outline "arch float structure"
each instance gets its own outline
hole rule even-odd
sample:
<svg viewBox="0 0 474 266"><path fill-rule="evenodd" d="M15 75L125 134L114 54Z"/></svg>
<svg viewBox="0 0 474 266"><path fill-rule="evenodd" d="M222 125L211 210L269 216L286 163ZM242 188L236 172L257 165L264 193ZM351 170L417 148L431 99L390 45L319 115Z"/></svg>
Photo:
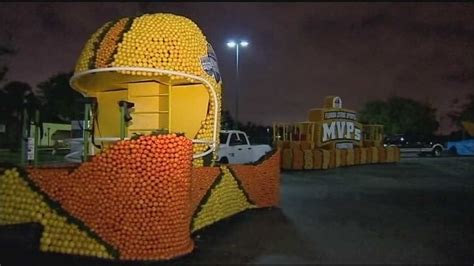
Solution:
<svg viewBox="0 0 474 266"><path fill-rule="evenodd" d="M342 99L337 96L326 96L322 108L315 108L308 110L308 121L289 123L273 123L273 144L282 150L281 169L303 170L324 169L364 164L387 163L395 163L400 161L400 149L394 146L387 147L383 146L383 125L365 125L359 122L355 111L343 108Z"/></svg>

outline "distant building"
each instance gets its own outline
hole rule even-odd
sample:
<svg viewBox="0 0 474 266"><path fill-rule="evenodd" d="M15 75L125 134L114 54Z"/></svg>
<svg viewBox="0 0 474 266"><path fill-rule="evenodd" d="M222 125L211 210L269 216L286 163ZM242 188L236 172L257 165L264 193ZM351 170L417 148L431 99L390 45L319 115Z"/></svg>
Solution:
<svg viewBox="0 0 474 266"><path fill-rule="evenodd" d="M49 147L54 146L56 141L62 141L71 137L71 124L46 123L43 123L43 134L40 138L38 145L38 146L43 147ZM32 124L31 127L32 136L33 136L35 128Z"/></svg>

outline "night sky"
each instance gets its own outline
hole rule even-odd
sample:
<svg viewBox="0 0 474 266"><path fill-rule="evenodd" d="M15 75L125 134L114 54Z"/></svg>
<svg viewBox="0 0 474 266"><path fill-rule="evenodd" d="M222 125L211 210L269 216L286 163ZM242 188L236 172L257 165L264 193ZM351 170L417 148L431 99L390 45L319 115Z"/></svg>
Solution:
<svg viewBox="0 0 474 266"><path fill-rule="evenodd" d="M305 121L308 109L321 106L325 95L338 95L342 97L343 107L358 110L367 100L382 99L395 95L431 102L439 110L438 115L444 134L452 129L446 114L452 109L452 100L474 92L474 5L470 3L221 3L149 3L9 3L0 5L0 21L2 28L10 31L18 53L6 61L10 69L6 79L10 81L17 80L27 82L33 87L57 73L72 70L84 44L91 34L106 22L123 17L140 15L144 13L172 13L188 17L199 26L215 49L224 83L224 108L234 110L235 76L235 52L226 46L226 42L234 37L248 39L250 46L240 52L240 94L239 117L244 121L269 124L274 121Z"/></svg>

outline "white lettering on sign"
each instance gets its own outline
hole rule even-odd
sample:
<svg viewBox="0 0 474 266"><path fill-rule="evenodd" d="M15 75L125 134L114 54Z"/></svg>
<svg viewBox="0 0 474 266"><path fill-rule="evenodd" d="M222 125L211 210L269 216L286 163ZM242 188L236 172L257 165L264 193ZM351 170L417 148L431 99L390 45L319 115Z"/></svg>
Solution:
<svg viewBox="0 0 474 266"><path fill-rule="evenodd" d="M336 118L337 114L336 112L326 112L324 116L325 119L331 119Z"/></svg>
<svg viewBox="0 0 474 266"><path fill-rule="evenodd" d="M346 118L352 120L356 120L357 118L356 119L356 114L354 113L346 113Z"/></svg>
<svg viewBox="0 0 474 266"><path fill-rule="evenodd" d="M323 123L322 127L323 127L322 141L324 142L339 139L347 139L359 141L361 140L361 130L355 127L354 122L348 121L333 121L329 123Z"/></svg>
<svg viewBox="0 0 474 266"><path fill-rule="evenodd" d="M354 133L354 124L349 122L348 124L347 122L347 128L345 138L350 138L352 133Z"/></svg>
<svg viewBox="0 0 474 266"><path fill-rule="evenodd" d="M336 124L337 131L337 135L338 139L342 139L344 136L344 131L346 126L346 122L344 121L337 121Z"/></svg>
<svg viewBox="0 0 474 266"><path fill-rule="evenodd" d="M335 131L335 124L336 123L332 122L329 127L327 123L324 123L323 126L323 142L336 138Z"/></svg>
<svg viewBox="0 0 474 266"><path fill-rule="evenodd" d="M346 112L337 112L337 118L346 118Z"/></svg>
<svg viewBox="0 0 474 266"><path fill-rule="evenodd" d="M361 130L357 128L355 130L354 139L358 141L362 140L361 139Z"/></svg>
<svg viewBox="0 0 474 266"><path fill-rule="evenodd" d="M335 118L343 119L352 120L356 121L356 114L352 112L340 111L333 111L329 112L325 112L324 114L324 118L325 120L332 119L337 119Z"/></svg>

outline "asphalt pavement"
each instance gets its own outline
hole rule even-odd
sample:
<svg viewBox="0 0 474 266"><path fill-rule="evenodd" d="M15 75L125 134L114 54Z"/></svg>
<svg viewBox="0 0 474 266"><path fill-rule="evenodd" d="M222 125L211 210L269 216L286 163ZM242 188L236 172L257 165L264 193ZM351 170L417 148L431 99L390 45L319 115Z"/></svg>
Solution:
<svg viewBox="0 0 474 266"><path fill-rule="evenodd" d="M434 158L407 157L397 164L384 164L356 166L319 171L294 171L282 173L281 190L281 203L279 208L261 209L246 211L202 230L193 235L197 247L192 254L167 262L149 262L145 265L220 264L253 264L257 263L272 264L365 264L369 263L406 264L457 264L462 263L473 265L474 258L474 157L450 157ZM0 250L0 265L137 265L137 262L110 262L101 260L54 254L27 252L23 250Z"/></svg>

